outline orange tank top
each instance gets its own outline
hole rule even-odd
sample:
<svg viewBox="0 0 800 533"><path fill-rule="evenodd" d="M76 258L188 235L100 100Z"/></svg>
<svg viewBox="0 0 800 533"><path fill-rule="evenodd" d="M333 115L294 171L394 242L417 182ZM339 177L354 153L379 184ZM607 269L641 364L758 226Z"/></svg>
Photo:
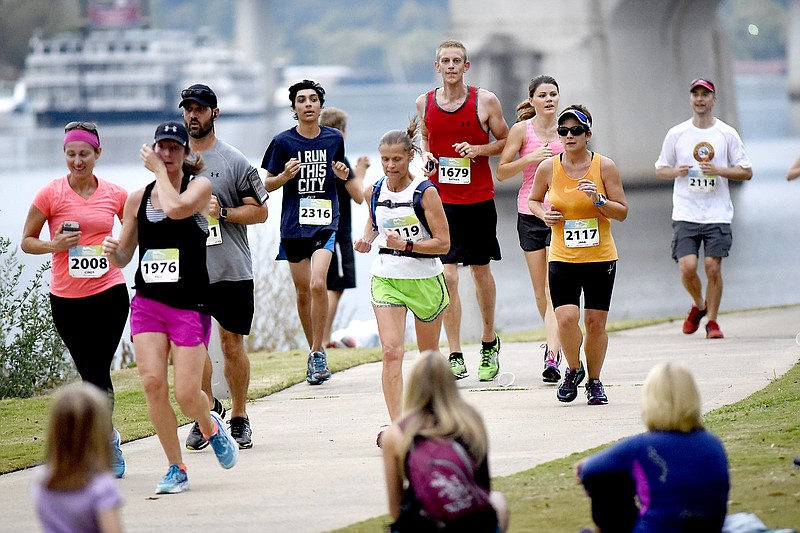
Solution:
<svg viewBox="0 0 800 533"><path fill-rule="evenodd" d="M563 215L562 221L552 227L552 233L549 260L576 263L610 261L619 259L610 228L610 220L596 207L585 193L577 189L577 182L581 179L588 179L596 184L598 192L605 194L605 188L601 175L600 154L593 153L589 169L585 175L577 179L572 178L564 171L561 161L563 154L553 157L553 175L548 194L551 205Z"/></svg>

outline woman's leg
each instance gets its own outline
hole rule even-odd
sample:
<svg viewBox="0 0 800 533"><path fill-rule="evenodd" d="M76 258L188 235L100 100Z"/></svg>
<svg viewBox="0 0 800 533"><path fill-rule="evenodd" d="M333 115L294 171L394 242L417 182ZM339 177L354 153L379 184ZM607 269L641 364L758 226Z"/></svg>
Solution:
<svg viewBox="0 0 800 533"><path fill-rule="evenodd" d="M402 367L404 348L405 324L407 308L399 306L387 306L383 307L373 306L376 318L383 355L383 360L381 380L385 401L392 423L399 417L402 411L403 384Z"/></svg>
<svg viewBox="0 0 800 533"><path fill-rule="evenodd" d="M208 358L206 346L202 344L190 347L184 346L177 346L173 344L171 349L172 353L174 381L174 396L184 415L197 421L204 436L210 436L216 432L216 424L210 415L208 397L201 389L204 361Z"/></svg>
<svg viewBox="0 0 800 533"><path fill-rule="evenodd" d="M587 366L587 374L590 379L599 379L606 354L608 343L608 338L606 327L608 312L594 309L584 309L584 323L586 330L584 352L586 354Z"/></svg>

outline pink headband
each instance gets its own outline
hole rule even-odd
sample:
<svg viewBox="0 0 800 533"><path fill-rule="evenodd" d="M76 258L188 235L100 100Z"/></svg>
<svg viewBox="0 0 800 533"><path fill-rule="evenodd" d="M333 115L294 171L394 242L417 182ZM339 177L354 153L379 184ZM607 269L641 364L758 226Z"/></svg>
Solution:
<svg viewBox="0 0 800 533"><path fill-rule="evenodd" d="M77 141L85 142L92 146L96 149L100 147L99 139L96 135L89 131L78 129L74 129L67 132L64 139L64 145L70 142Z"/></svg>

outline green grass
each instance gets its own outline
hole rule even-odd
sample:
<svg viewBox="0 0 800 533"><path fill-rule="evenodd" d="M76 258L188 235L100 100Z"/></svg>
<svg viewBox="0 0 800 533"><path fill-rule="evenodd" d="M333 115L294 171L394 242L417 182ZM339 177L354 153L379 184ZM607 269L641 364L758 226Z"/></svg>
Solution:
<svg viewBox="0 0 800 533"><path fill-rule="evenodd" d="M792 458L800 453L800 365L796 365L786 374L770 383L766 388L735 404L715 410L705 416L708 428L722 438L729 456L732 482L730 512L746 511L755 513L770 527L797 527L800 523L800 470L792 466ZM579 459L597 450L591 450L540 465L532 469L494 480L494 487L505 494L511 507L511 532L541 531L573 533L581 527L590 527L589 501L573 478L572 466ZM49 396L36 398L0 400L0 474L33 466L41 461ZM300 351L251 354L251 382L249 398L255 399L277 392L303 380L306 354ZM115 424L127 441L153 434L136 368L116 371L113 376L116 392ZM369 362L381 361L380 349L330 350L329 363L334 372ZM383 531L389 522L388 514L349 526L341 530L354 533ZM541 329L502 334L505 342L535 341L544 338ZM610 332L663 321L629 321L609 325Z"/></svg>
<svg viewBox="0 0 800 533"><path fill-rule="evenodd" d="M729 458L731 481L729 513L746 511L757 514L765 524L772 528L800 526L800 470L792 464L793 457L800 454L800 363L762 390L739 402L708 413L705 417L707 428L722 438ZM529 532L574 533L582 527L591 527L589 500L573 476L573 466L578 460L603 448L604 446L539 465L532 469L508 476L493 479L493 488L504 493L509 503L511 515L510 531L514 533ZM365 533L384 531L390 522L388 514L351 525L336 532Z"/></svg>

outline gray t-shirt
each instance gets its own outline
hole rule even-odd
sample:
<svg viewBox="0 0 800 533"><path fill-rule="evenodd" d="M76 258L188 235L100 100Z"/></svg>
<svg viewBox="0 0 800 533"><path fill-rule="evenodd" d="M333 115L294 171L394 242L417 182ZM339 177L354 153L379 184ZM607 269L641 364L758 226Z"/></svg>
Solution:
<svg viewBox="0 0 800 533"><path fill-rule="evenodd" d="M256 169L238 149L218 139L213 148L201 153L205 163L205 169L200 173L208 177L212 184L212 193L216 196L221 207L231 208L243 205L243 198L254 198L262 206L268 196ZM220 222L219 228L222 240L221 244L207 245L207 265L210 283L222 281L240 281L253 279L252 263L247 234L247 225L225 222Z"/></svg>

